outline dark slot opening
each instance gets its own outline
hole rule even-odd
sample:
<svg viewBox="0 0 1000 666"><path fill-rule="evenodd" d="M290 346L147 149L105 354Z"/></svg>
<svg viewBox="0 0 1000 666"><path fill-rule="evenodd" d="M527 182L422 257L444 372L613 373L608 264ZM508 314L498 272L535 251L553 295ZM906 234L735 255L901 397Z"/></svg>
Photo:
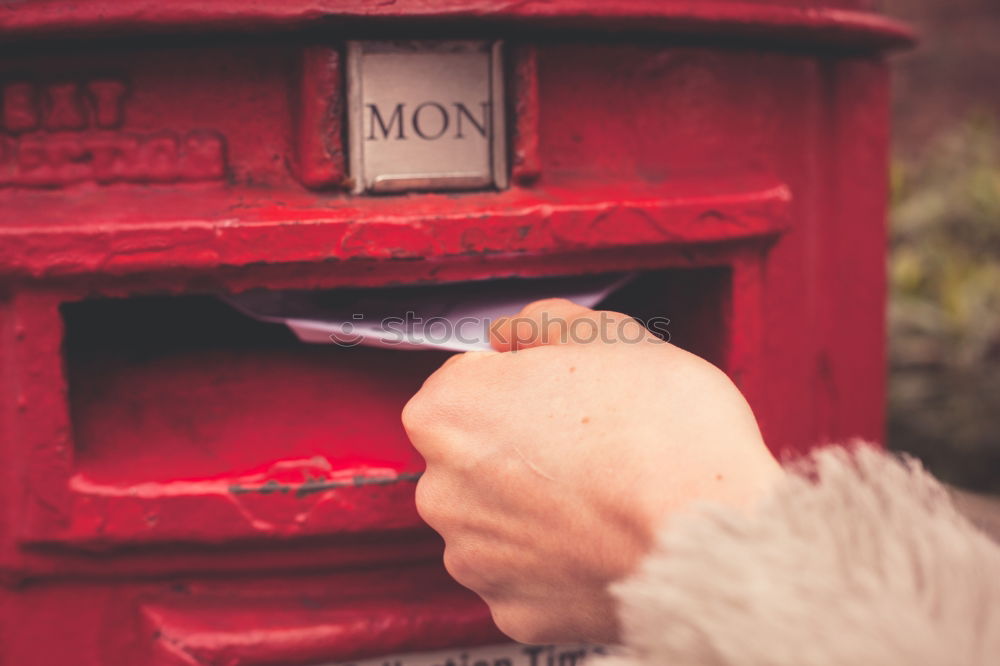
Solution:
<svg viewBox="0 0 1000 666"><path fill-rule="evenodd" d="M64 304L66 360L77 469L97 483L130 483L230 477L271 469L287 460L317 460L344 467L370 467L411 474L422 469L422 461L409 444L399 422L399 411L425 378L450 355L443 351L409 351L301 343L284 325L254 321L213 296L193 295L92 300ZM730 271L724 268L662 270L643 273L599 306L622 311L644 320L665 316L672 342L723 366L728 335Z"/></svg>

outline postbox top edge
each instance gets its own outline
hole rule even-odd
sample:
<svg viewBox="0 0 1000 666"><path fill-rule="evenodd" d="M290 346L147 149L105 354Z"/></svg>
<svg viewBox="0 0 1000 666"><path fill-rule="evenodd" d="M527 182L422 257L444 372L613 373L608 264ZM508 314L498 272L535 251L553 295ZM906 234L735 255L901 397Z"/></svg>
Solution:
<svg viewBox="0 0 1000 666"><path fill-rule="evenodd" d="M356 0L263 0L251 4L235 0L174 0L168 3L157 0L42 0L30 3L16 3L0 13L0 39L13 41L35 37L98 37L158 33L224 31L244 32L329 25L338 21L365 22L373 25L422 19L463 24L527 25L547 28L739 37L874 50L905 47L914 43L914 35L906 25L866 9L865 0L724 0L566 0L556 3L540 0L407 0L379 4Z"/></svg>

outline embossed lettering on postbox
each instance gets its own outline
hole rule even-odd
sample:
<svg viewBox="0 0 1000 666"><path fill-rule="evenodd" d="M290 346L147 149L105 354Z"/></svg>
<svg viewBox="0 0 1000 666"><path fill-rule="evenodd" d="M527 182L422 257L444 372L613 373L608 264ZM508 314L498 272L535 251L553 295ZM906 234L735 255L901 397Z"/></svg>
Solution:
<svg viewBox="0 0 1000 666"><path fill-rule="evenodd" d="M328 666L584 666L590 662L590 658L608 654L604 647L589 645L542 645L501 644L482 647L460 648L426 652L390 655L341 664L331 664Z"/></svg>
<svg viewBox="0 0 1000 666"><path fill-rule="evenodd" d="M504 129L502 72L499 42L451 41L445 42L353 42L348 45L348 94L351 170L355 192L395 192L413 190L457 190L507 187Z"/></svg>
<svg viewBox="0 0 1000 666"><path fill-rule="evenodd" d="M118 79L93 79L85 81L52 83L10 82L0 86L0 186L54 187L83 182L111 183L120 182L144 183L200 181L221 179L226 171L225 140L219 133L209 130L178 132L166 129L143 133L122 131L128 86Z"/></svg>

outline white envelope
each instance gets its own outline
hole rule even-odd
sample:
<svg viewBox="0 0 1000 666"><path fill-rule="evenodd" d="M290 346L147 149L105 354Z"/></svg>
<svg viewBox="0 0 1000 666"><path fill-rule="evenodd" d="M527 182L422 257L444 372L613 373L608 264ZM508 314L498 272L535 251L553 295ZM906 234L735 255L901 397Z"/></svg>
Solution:
<svg viewBox="0 0 1000 666"><path fill-rule="evenodd" d="M257 320L285 324L303 342L349 346L361 345L405 350L434 349L460 352L489 349L489 325L498 318L515 314L528 304L539 299L561 297L586 307L593 307L633 279L634 274L617 273L586 276L550 278L509 278L469 282L383 288L349 288L325 291L259 291L222 295L222 299L245 314Z"/></svg>

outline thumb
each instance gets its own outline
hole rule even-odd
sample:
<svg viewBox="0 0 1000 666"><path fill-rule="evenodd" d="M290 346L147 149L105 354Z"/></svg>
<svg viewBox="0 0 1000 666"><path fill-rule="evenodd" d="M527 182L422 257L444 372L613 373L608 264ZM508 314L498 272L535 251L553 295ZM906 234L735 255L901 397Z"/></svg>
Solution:
<svg viewBox="0 0 1000 666"><path fill-rule="evenodd" d="M552 298L532 302L515 315L498 319L490 328L490 342L494 349L504 352L549 345L596 342L602 340L601 331L615 332L622 326L633 326L644 332L644 328L632 318L622 313L603 311L598 312L561 298ZM584 329L584 336L578 337L574 333Z"/></svg>

